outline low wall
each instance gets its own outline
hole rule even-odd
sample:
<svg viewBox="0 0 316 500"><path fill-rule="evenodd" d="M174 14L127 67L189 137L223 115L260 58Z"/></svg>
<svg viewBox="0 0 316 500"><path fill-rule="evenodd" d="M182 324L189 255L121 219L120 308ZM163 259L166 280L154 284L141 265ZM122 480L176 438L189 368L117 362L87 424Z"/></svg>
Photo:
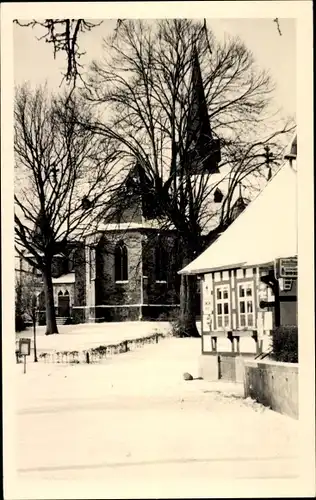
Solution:
<svg viewBox="0 0 316 500"><path fill-rule="evenodd" d="M245 393L245 397L250 397L262 404L269 407L273 410L297 419L299 414L298 407L298 364L294 363L285 363L273 361L253 361L247 360L244 365L244 372L245 376L244 381Z"/></svg>
<svg viewBox="0 0 316 500"><path fill-rule="evenodd" d="M202 354L199 359L199 376L205 380L209 381L224 380L240 383L243 383L244 379L244 365L246 361L253 358L253 354L245 353L236 356L236 353L218 352L214 353Z"/></svg>
<svg viewBox="0 0 316 500"><path fill-rule="evenodd" d="M101 345L95 348L92 348L81 351L62 351L44 352L39 354L38 360L50 363L96 363L101 361L110 356L111 356L135 350L147 344L157 343L166 337L165 334L157 332L147 336L138 338L125 340L119 343L111 345Z"/></svg>

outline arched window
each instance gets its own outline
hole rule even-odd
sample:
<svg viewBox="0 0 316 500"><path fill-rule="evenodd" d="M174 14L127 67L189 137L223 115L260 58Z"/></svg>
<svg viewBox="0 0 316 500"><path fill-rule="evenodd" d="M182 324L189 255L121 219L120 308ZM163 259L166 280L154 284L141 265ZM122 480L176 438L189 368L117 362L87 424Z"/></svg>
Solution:
<svg viewBox="0 0 316 500"><path fill-rule="evenodd" d="M58 296L62 296L63 294L64 293L60 290L58 294Z"/></svg>
<svg viewBox="0 0 316 500"><path fill-rule="evenodd" d="M121 241L116 244L115 251L115 281L128 281L128 256L127 249L123 241Z"/></svg>
<svg viewBox="0 0 316 500"><path fill-rule="evenodd" d="M155 253L155 271L156 281L167 281L168 256L167 251L164 245L164 242L160 239L158 239L158 240Z"/></svg>
<svg viewBox="0 0 316 500"><path fill-rule="evenodd" d="M64 294L65 296L69 296L69 293L67 289Z"/></svg>

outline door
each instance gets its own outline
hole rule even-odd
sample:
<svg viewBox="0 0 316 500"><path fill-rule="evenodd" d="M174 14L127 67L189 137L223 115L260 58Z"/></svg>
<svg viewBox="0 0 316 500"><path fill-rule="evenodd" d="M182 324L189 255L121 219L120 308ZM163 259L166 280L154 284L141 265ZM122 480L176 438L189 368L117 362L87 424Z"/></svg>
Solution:
<svg viewBox="0 0 316 500"><path fill-rule="evenodd" d="M70 315L70 304L69 295L66 291L64 295L63 296L62 292L59 292L58 297L58 316L63 317L69 317Z"/></svg>

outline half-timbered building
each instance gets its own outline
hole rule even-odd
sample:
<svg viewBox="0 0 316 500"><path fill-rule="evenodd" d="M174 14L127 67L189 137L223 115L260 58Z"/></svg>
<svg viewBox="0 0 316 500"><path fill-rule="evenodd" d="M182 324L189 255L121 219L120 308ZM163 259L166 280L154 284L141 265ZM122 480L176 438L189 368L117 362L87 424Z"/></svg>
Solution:
<svg viewBox="0 0 316 500"><path fill-rule="evenodd" d="M198 274L202 282L201 308L202 354L216 353L220 352L255 355L269 348L271 331L275 326L286 325L297 325L297 212L296 208L297 160L297 139L295 135L285 156L285 163L271 179L263 190L221 236L218 240L180 272L184 274Z"/></svg>

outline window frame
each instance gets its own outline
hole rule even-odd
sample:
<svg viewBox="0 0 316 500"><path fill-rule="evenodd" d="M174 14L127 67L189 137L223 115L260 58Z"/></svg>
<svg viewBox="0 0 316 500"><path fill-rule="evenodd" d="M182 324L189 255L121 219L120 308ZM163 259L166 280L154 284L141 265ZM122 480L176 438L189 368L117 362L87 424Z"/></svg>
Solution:
<svg viewBox="0 0 316 500"><path fill-rule="evenodd" d="M158 283L167 283L168 272L166 268L165 268L163 272L164 273L163 275L159 274L164 267L165 266L167 266L168 259L168 255L161 239L158 239L157 246L156 244L155 251L155 282Z"/></svg>
<svg viewBox="0 0 316 500"><path fill-rule="evenodd" d="M214 289L215 305L215 311L216 331L221 330L223 331L231 329L231 289L230 284L222 284L220 285L215 285ZM224 313L224 304L228 304L228 313ZM222 308L222 313L218 314L218 305L221 304ZM218 290L221 290L222 296L219 300L218 296ZM224 298L222 293L227 290L227 298ZM225 325L225 316L229 317L227 325ZM222 323L220 327L218 319L220 317L222 318Z"/></svg>
<svg viewBox="0 0 316 500"><path fill-rule="evenodd" d="M115 283L128 283L129 279L128 256L128 250L126 244L121 240L116 243L114 253L114 279ZM120 270L120 274L121 275L117 276L118 266L118 257L120 260L119 266ZM124 278L126 273L126 279ZM118 256L118 251L120 252ZM124 254L125 251L125 256Z"/></svg>
<svg viewBox="0 0 316 500"><path fill-rule="evenodd" d="M90 246L89 251L89 265L90 281L94 281L96 278L96 248L92 246Z"/></svg>
<svg viewBox="0 0 316 500"><path fill-rule="evenodd" d="M253 281L246 281L237 283L237 302L238 306L237 309L238 325L240 329L255 329L255 306L254 285ZM251 296L243 295L245 296L240 296L240 287L243 287L246 292L247 287L251 289ZM247 306L251 300L252 306L252 311L248 313ZM239 304L244 303L244 311L246 312L241 312L241 308ZM250 314L252 317L252 324L249 324L249 318ZM243 315L245 324L243 326L241 319Z"/></svg>

